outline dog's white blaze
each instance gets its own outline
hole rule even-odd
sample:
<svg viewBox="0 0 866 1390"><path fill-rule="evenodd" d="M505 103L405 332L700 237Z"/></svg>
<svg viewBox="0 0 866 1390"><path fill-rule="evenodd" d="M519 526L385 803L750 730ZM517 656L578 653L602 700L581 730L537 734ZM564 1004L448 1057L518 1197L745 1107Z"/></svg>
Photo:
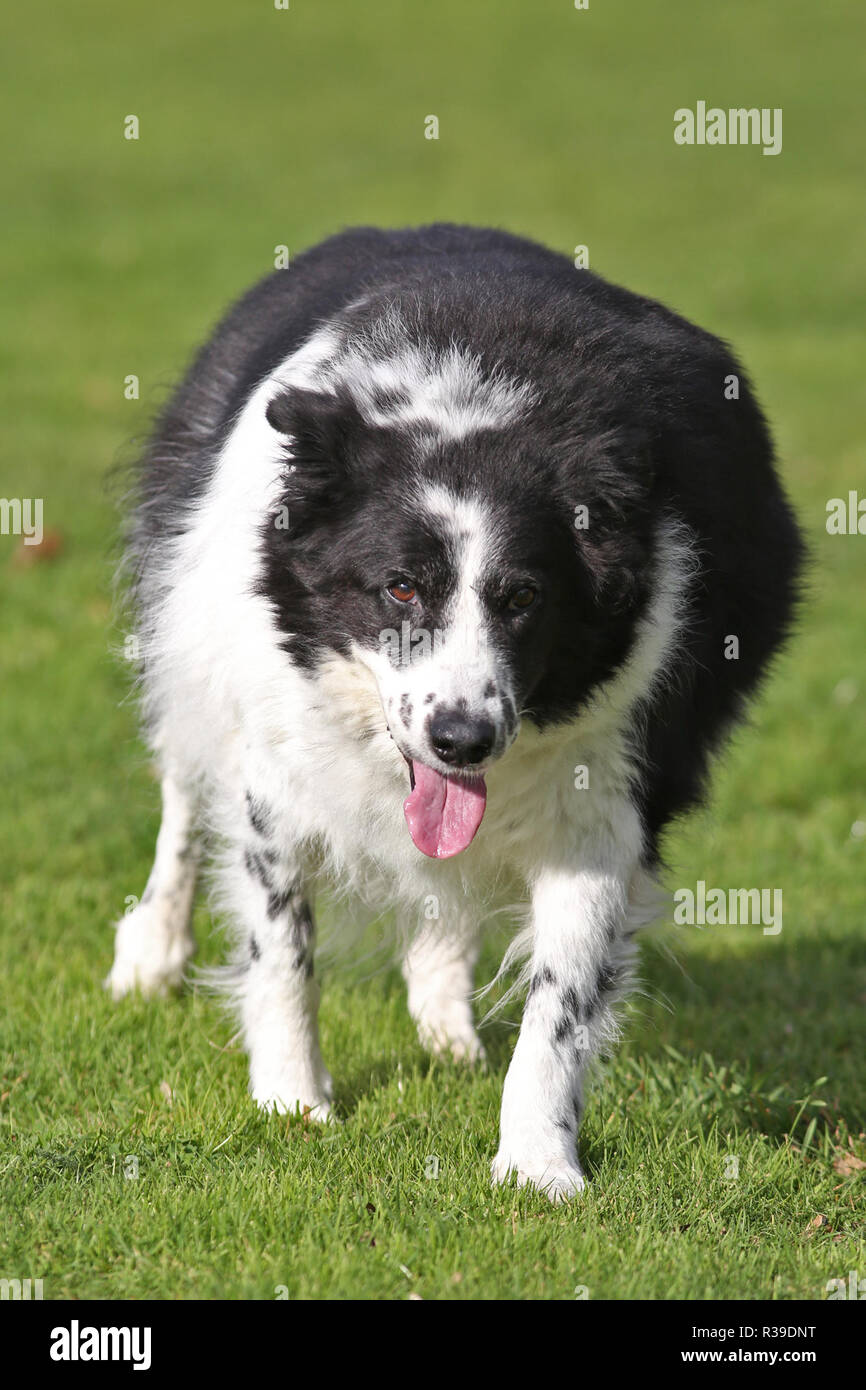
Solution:
<svg viewBox="0 0 866 1390"><path fill-rule="evenodd" d="M483 685L497 673L496 655L489 640L488 623L482 600L482 585L496 558L496 548L488 518L481 503L475 498L459 498L442 486L427 486L419 498L419 509L436 520L438 530L447 540L457 581L446 615L444 630L432 659L432 674L440 683L439 698L453 699L464 698L471 705L482 698Z"/></svg>
<svg viewBox="0 0 866 1390"><path fill-rule="evenodd" d="M394 667L385 652L357 651L357 658L374 672L392 732L403 752L412 759L436 766L437 758L425 734L426 717L438 708L461 706L471 715L484 715L495 725L497 755L516 734L516 728L507 729L508 702L513 701L512 678L489 637L489 624L482 597L483 580L497 561L497 547L490 518L479 498L457 496L441 485L429 484L418 493L417 509L433 522L446 543L456 582L440 628L427 635L427 646L416 648L410 664ZM395 625L401 620L400 610L395 609Z"/></svg>

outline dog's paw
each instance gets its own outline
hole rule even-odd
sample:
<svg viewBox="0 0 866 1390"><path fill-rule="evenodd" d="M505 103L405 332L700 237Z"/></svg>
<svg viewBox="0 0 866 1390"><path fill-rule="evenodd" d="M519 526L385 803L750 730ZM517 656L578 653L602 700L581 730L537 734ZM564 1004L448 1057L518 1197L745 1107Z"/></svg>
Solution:
<svg viewBox="0 0 866 1390"><path fill-rule="evenodd" d="M335 1119L331 1106L329 1097L322 1092L317 1094L313 1088L295 1088L277 1083L275 1087L265 1086L251 1088L251 1094L259 1109L266 1113L273 1113L281 1115L295 1115L309 1121L324 1124L331 1122Z"/></svg>
<svg viewBox="0 0 866 1390"><path fill-rule="evenodd" d="M550 1159L532 1159L518 1160L500 1151L491 1165L493 1183L497 1185L506 1183L512 1174L516 1175L519 1187L532 1186L542 1192L555 1204L569 1200L584 1190L586 1181L578 1165L563 1158Z"/></svg>
<svg viewBox="0 0 866 1390"><path fill-rule="evenodd" d="M116 1001L137 990L145 996L164 995L182 985L187 964L195 952L195 944L184 923L180 927L158 903L141 903L117 922L114 960L111 970L103 983Z"/></svg>
<svg viewBox="0 0 866 1390"><path fill-rule="evenodd" d="M434 1056L469 1065L486 1066L487 1059L484 1048L475 1030L469 1026L459 1029L434 1028L419 1024L418 1029L419 1040L424 1048Z"/></svg>
<svg viewBox="0 0 866 1390"><path fill-rule="evenodd" d="M485 1050L476 1032L468 1009L463 1001L437 998L426 1000L421 1008L417 1007L412 1011L421 1045L434 1056L468 1064L486 1065Z"/></svg>

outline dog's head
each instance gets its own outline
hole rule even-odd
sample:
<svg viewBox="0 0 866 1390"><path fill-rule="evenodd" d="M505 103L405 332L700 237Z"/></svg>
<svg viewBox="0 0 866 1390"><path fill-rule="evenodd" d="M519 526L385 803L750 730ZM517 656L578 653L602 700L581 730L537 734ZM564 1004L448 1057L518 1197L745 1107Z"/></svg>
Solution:
<svg viewBox="0 0 866 1390"><path fill-rule="evenodd" d="M542 725L572 717L588 694L625 658L645 591L641 572L648 545L642 528L626 524L646 489L636 483L632 441L601 426L579 436L543 427L543 412L530 408L498 422L469 414L448 432L410 411L398 391L367 410L346 386L331 390L283 389L271 400L266 416L272 428L287 438L286 470L278 517L266 530L263 590L274 607L288 652L310 671L332 650L363 662L376 677L385 724L406 761L410 788L405 815L415 844L426 854L442 858L461 852L473 838L485 811L485 771L514 744L523 717Z"/></svg>

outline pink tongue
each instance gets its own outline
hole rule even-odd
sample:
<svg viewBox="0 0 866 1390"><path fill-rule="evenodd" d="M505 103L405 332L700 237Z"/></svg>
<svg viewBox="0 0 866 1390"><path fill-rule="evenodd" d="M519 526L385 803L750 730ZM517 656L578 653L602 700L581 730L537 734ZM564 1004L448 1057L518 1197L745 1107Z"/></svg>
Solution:
<svg viewBox="0 0 866 1390"><path fill-rule="evenodd" d="M468 779L448 777L418 762L413 762L414 789L404 803L404 812L412 839L417 848L430 857L445 859L458 854L468 846L479 828L486 807L486 787L483 777Z"/></svg>

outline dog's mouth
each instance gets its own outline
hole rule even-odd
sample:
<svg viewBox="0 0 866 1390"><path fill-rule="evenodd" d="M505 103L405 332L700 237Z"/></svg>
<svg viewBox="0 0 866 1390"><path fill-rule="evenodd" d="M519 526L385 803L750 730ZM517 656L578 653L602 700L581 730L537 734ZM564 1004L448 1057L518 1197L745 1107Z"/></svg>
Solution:
<svg viewBox="0 0 866 1390"><path fill-rule="evenodd" d="M443 859L453 857L466 849L473 839L481 823L486 805L486 784L483 776L446 775L403 754L409 770L410 794L404 801L404 815L415 847L429 857Z"/></svg>

